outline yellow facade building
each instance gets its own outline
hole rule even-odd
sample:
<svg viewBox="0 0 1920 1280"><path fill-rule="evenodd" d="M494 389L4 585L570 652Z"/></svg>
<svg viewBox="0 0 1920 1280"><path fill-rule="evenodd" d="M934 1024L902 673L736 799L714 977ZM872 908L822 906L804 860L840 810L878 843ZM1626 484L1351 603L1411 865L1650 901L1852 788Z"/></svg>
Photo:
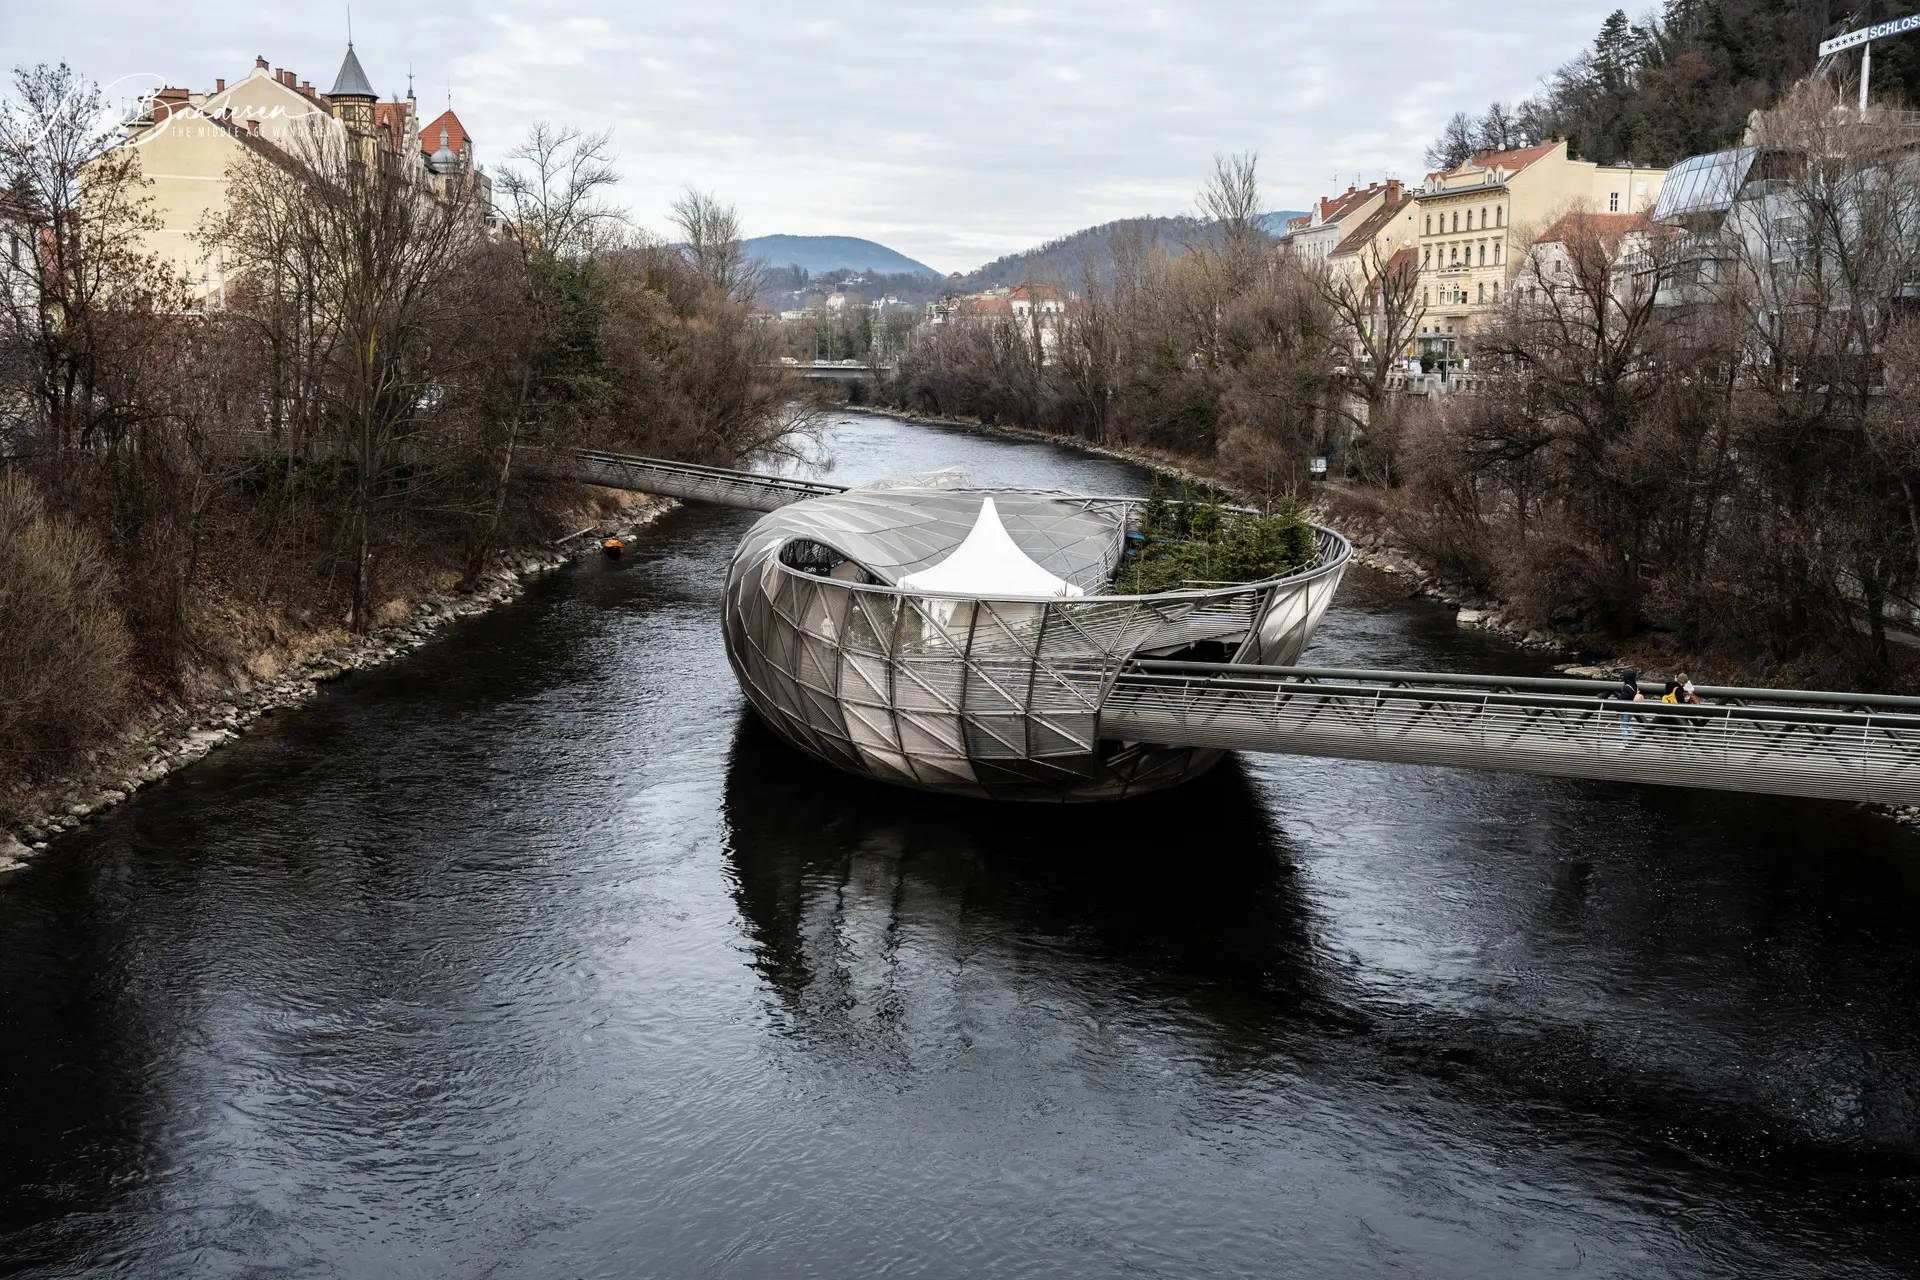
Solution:
<svg viewBox="0 0 1920 1280"><path fill-rule="evenodd" d="M1555 139L1526 148L1477 154L1451 171L1431 174L1415 199L1415 221L1419 235L1422 298L1426 311L1418 337L1420 354L1447 360L1462 355L1472 329L1498 308L1509 291L1515 271L1536 237L1569 213L1637 214L1651 209L1658 196L1665 170L1600 165L1570 158L1564 140Z"/></svg>

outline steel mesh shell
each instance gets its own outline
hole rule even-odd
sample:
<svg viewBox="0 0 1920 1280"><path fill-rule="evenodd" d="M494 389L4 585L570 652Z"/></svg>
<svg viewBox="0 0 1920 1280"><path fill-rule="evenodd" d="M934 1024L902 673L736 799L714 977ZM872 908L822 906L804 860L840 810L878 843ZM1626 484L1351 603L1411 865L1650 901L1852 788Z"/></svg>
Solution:
<svg viewBox="0 0 1920 1280"><path fill-rule="evenodd" d="M1222 755L1215 749L1112 741L1101 734L1102 707L1119 671L1135 654L1182 651L1203 641L1222 646L1238 661L1287 664L1300 656L1344 573L1349 548L1336 533L1318 529L1320 554L1315 565L1287 577L1225 588L1133 596L1101 595L1123 553L1131 502L1027 490L859 490L793 503L765 516L747 533L730 567L724 605L726 650L745 694L766 723L794 746L843 770L893 783L976 797L1045 801L1108 800L1177 784L1210 768ZM897 579L939 561L964 539L987 495L1022 552L1089 594L1044 600L994 600L903 591ZM784 562L788 547L828 547L852 567L844 578Z"/></svg>

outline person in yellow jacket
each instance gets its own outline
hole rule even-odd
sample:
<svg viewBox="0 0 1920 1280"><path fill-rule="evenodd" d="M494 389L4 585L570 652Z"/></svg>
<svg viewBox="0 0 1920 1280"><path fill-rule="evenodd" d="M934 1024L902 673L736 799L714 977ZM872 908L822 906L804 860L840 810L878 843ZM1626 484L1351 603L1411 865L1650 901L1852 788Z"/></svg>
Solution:
<svg viewBox="0 0 1920 1280"><path fill-rule="evenodd" d="M1660 701L1669 704L1684 704L1701 705L1702 701L1688 675L1682 671L1667 682Z"/></svg>

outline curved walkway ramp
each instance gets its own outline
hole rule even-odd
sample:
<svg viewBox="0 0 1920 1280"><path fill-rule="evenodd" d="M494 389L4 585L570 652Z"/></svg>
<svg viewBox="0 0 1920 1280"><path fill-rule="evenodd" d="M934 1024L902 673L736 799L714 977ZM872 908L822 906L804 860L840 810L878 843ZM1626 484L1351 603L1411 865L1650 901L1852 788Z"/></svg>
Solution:
<svg viewBox="0 0 1920 1280"><path fill-rule="evenodd" d="M527 449L523 455L526 470L544 476L695 501L768 512L802 500L844 492L845 487L646 457L583 449L551 450Z"/></svg>
<svg viewBox="0 0 1920 1280"><path fill-rule="evenodd" d="M1295 667L1255 667L1139 661L1122 673L1101 710L1100 736L1129 741L1449 766L1905 805L1920 804L1920 699L1817 692L1700 687L1706 706L1615 701L1604 682Z"/></svg>

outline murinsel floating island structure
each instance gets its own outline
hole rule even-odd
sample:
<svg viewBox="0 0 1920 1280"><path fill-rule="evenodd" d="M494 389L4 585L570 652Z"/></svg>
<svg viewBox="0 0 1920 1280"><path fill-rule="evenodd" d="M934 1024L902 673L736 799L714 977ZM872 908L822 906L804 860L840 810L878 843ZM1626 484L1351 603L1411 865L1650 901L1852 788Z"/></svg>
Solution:
<svg viewBox="0 0 1920 1280"><path fill-rule="evenodd" d="M1141 657L1289 666L1299 657L1329 605L1352 551L1342 536L1294 517L1261 517L1212 504L977 487L960 471L891 480L782 506L754 524L731 561L723 609L727 653L747 698L776 733L805 752L840 769L884 781L974 797L1063 801L1109 800L1176 785L1212 767L1221 750L1110 739L1101 735L1101 709L1123 667Z"/></svg>
<svg viewBox="0 0 1920 1280"><path fill-rule="evenodd" d="M817 758L859 775L948 793L1019 800L1109 800L1179 784L1234 749L1920 806L1920 698L1827 691L1700 687L1704 705L1622 703L1617 681L1293 666L1321 621L1351 556L1346 540L1291 513L1275 519L1199 503L976 487L962 472L938 472L856 488L585 449L528 451L523 463L533 474L769 513L749 530L731 565L723 603L727 651L749 701L780 736Z"/></svg>

